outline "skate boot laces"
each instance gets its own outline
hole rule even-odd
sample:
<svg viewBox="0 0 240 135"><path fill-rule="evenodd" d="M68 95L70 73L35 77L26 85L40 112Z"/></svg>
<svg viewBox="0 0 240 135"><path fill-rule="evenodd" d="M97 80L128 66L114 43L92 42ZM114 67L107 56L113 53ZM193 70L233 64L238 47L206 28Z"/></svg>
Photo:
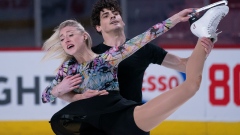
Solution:
<svg viewBox="0 0 240 135"><path fill-rule="evenodd" d="M217 36L223 31L217 32L218 29L217 28L221 20L225 17L225 13L220 13L222 14L216 13L211 19L208 25L207 30L209 35L211 35L210 37L214 43L217 41Z"/></svg>

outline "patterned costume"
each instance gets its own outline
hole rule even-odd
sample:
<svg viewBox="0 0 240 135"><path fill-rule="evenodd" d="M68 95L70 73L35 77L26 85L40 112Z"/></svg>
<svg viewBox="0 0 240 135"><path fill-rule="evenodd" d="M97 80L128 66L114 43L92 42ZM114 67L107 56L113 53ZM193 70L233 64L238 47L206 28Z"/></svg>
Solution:
<svg viewBox="0 0 240 135"><path fill-rule="evenodd" d="M98 90L107 90L109 91L114 90L119 91L119 88L117 78L117 65L123 60L128 57L149 42L157 37L161 35L171 28L171 20L167 20L162 23L158 23L151 28L145 32L129 40L122 45L118 47L114 47L90 61L79 64L77 62L74 58L71 59L62 64L61 68L59 70L57 75L53 81L52 81L51 85L46 88L42 95L42 101L45 103L54 101L55 97L52 95L50 93L53 87L55 86L63 80L63 78L69 75L81 74L83 78L83 81L78 89L74 90L77 93L84 93L87 89Z"/></svg>
<svg viewBox="0 0 240 135"><path fill-rule="evenodd" d="M81 122L89 124L109 135L136 135L149 135L149 132L142 131L136 124L133 117L133 112L135 107L142 104L131 100L128 100L122 97L119 92L120 91L117 79L117 68L119 63L126 58L130 56L142 47L152 40L161 35L167 31L172 27L172 22L168 19L162 23L158 23L145 32L129 40L122 45L118 47L114 47L103 53L98 56L92 60L80 64L73 58L63 63L51 85L46 88L42 95L42 101L45 103L54 101L55 97L51 94L51 90L58 84L68 75L72 75L79 74L83 77L83 80L79 86L79 88L74 90L74 92L79 93L84 93L87 89L98 90L106 90L110 93L107 95L94 97L76 101L69 104L59 111L53 115L50 121L52 129L56 135L62 135L88 134L81 130L82 126Z"/></svg>

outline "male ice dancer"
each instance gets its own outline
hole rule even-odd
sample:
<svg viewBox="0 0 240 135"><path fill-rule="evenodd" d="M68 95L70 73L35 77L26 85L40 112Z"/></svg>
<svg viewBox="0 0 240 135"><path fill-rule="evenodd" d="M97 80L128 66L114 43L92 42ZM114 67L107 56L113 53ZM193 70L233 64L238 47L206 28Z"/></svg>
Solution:
<svg viewBox="0 0 240 135"><path fill-rule="evenodd" d="M147 44L146 46L142 48L131 56L120 63L118 67L118 79L120 87L120 92L123 97L127 99L136 101L137 102L142 102L142 84L145 71L150 64L156 64L182 72L185 72L186 68L186 65L188 58L182 58L175 55L169 53L163 49L155 45L151 44ZM99 54L104 52L113 46L118 46L122 44L126 41L126 37L124 31L124 22L122 19L120 6L117 1L113 0L98 0L93 7L92 11L91 20L93 26L97 31L98 33L102 35L104 42L92 48L94 52ZM82 123L80 133L92 134L97 135L104 135L104 132L89 125L85 123ZM205 47L208 54L212 51L212 47ZM193 10L189 9L185 12L190 14Z"/></svg>

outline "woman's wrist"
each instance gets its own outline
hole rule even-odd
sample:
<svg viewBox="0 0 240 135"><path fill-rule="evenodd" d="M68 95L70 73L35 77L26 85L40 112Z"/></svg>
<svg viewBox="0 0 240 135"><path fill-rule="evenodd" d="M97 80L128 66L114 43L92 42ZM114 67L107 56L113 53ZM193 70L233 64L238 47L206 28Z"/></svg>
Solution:
<svg viewBox="0 0 240 135"><path fill-rule="evenodd" d="M60 90L56 87L50 92L51 94L51 95L57 98L57 97L61 96L61 91L58 91Z"/></svg>

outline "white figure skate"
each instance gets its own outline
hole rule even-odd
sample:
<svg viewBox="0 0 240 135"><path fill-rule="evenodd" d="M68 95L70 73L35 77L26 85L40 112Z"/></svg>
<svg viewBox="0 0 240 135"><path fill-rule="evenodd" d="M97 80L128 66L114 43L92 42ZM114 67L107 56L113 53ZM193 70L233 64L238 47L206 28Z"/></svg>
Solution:
<svg viewBox="0 0 240 135"><path fill-rule="evenodd" d="M208 10L202 17L197 20L193 21L193 22L190 27L191 31L195 36L200 37L206 37L211 38L214 43L217 41L217 37L220 32L216 34L218 25L223 18L228 14L229 8L229 7L225 5L220 5L222 6L216 6Z"/></svg>

